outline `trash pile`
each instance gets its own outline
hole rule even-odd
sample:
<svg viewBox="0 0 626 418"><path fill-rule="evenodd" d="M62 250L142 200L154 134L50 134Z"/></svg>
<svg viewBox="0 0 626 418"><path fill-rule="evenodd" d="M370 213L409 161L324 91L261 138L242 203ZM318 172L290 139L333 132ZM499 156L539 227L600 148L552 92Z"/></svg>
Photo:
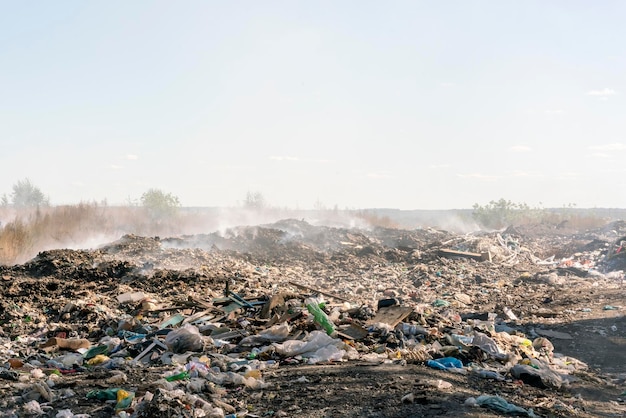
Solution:
<svg viewBox="0 0 626 418"><path fill-rule="evenodd" d="M513 415L534 417L625 416L626 322L623 316L624 267L626 259L626 223L614 223L600 230L565 234L562 230L540 235L510 228L504 231L463 235L432 229L407 230L384 229L360 230L314 226L303 221L283 220L270 225L234 228L221 233L168 238L129 236L91 251L57 250L43 252L23 265L0 267L0 408L5 416L87 417L152 417L487 416Z"/></svg>

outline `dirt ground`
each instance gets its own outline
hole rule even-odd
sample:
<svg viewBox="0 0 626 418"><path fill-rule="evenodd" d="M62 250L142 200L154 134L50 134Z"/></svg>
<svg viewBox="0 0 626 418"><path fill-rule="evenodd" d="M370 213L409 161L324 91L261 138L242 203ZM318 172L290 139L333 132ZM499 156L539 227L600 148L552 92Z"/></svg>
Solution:
<svg viewBox="0 0 626 418"><path fill-rule="evenodd" d="M238 417L493 417L506 415L492 408L471 404L482 395L497 396L528 412L517 414L544 417L626 417L626 329L623 270L626 260L619 247L626 225L618 221L594 231L571 231L537 226L466 235L431 229L406 230L388 229L356 230L311 225L303 221L285 220L270 225L235 228L222 233L160 238L127 235L96 250L47 250L23 265L0 267L0 326L0 359L7 373L0 375L0 409L5 416L37 416L24 406L34 399L41 407L40 416L196 416L212 416L206 402ZM239 344L243 335L254 335L269 327L273 319L298 309L286 300L300 301L314 293L311 288L323 292L327 311L337 310L337 328L357 324L367 330L367 336L344 341L360 354L351 360L308 363L304 358L281 355L271 350L261 356L260 387L192 379L165 383L163 377L176 367L158 359L137 363L131 361L147 344L125 344L126 355L116 362L71 367L58 373L49 361L65 351L43 351L41 344L53 337L86 338L95 346L103 337L114 335L130 322L137 329L155 330L176 313L188 317L206 312L210 320L242 335L220 346L215 328L197 326L210 342L190 356L225 370L234 370L225 358L250 359L250 348ZM445 336L480 330L494 337L503 331L532 341L543 336L554 346L553 355L571 365L565 383L557 387L515 377L505 370L505 363L471 347L453 350L468 371L475 365L500 371L502 378L497 380L433 368L400 354L416 340L396 329L382 331L369 321L376 314L378 301L388 299L413 310L402 322L425 327L431 333L420 338L420 345L450 348ZM116 410L114 402L86 398L88 392L117 386L106 381L123 371L123 388L136 394L132 407ZM300 339L317 328L307 314L290 318L290 337ZM218 301L225 296L225 287L248 301L264 302L228 312ZM271 296L281 293L288 295L273 308L270 318L261 318L261 309ZM141 292L150 297L136 303L120 303L117 296L130 292ZM498 315L488 332L479 325L490 313ZM503 351L520 354L519 347L503 345ZM31 370L40 368L46 376L38 379Z"/></svg>

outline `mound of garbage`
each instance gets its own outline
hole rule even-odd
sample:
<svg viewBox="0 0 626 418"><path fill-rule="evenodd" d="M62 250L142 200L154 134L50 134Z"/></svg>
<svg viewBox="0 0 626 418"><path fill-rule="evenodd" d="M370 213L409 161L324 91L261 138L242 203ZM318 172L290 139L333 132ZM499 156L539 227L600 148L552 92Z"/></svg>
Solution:
<svg viewBox="0 0 626 418"><path fill-rule="evenodd" d="M617 222L589 231L546 230L531 226L462 235L435 229L351 229L313 225L301 220L286 219L272 224L232 228L222 232L162 238L127 235L95 250L48 250L22 265L0 266L0 408L5 416L90 417L317 417L498 416L563 417L626 416L626 322L623 311L626 258L626 222Z"/></svg>

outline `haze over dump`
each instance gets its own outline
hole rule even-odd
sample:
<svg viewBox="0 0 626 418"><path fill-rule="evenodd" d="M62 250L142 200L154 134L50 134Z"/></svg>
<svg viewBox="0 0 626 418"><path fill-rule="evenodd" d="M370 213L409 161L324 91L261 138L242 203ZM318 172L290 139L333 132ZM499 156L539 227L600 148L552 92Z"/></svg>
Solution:
<svg viewBox="0 0 626 418"><path fill-rule="evenodd" d="M3 57L0 72L0 192L9 190L15 181L28 177L51 197L52 205L107 200L111 205L124 204L154 186L178 196L183 207L235 205L249 190L260 191L271 205L294 208L331 207L425 209L465 208L499 198L556 208L572 203L580 207L626 207L626 195L618 191L626 148L624 126L626 57L623 52L625 2L594 3L563 1L548 2L397 1L389 3L353 1L333 2L225 2L209 1L165 2L6 2L0 6L0 45Z"/></svg>

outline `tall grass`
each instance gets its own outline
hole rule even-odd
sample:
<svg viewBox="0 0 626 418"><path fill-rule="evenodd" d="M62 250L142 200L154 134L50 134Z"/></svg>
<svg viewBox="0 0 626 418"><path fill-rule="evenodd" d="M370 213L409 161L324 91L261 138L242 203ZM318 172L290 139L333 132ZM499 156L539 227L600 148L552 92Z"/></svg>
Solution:
<svg viewBox="0 0 626 418"><path fill-rule="evenodd" d="M89 249L116 239L127 233L133 233L143 235L157 235L176 230L178 218L174 217L166 220L155 220L147 215L142 207L112 207L102 206L95 203L82 203L74 205L25 209L19 211L9 208L0 208L0 264L9 265L23 262L33 257L40 251L58 248Z"/></svg>

